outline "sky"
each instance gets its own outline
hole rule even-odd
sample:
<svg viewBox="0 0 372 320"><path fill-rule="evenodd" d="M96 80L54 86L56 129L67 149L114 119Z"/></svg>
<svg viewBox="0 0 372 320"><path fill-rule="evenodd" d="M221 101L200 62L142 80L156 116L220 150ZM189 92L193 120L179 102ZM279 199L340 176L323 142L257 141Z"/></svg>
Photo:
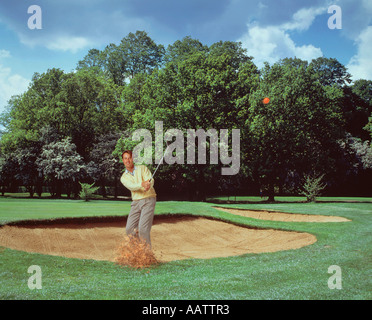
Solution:
<svg viewBox="0 0 372 320"><path fill-rule="evenodd" d="M143 30L158 44L168 45L187 36L200 40L203 44L210 45L219 41L240 41L259 69L265 61L272 64L285 57L295 57L309 61L318 57L335 58L346 66L353 79L372 79L372 0L366 0L62 0L0 0L0 112L4 111L10 97L25 92L29 85L34 73L43 73L52 68L59 68L67 72L73 71L90 49L95 48L101 50L111 43L117 44L132 31ZM40 8L40 15L29 7L34 5Z"/></svg>

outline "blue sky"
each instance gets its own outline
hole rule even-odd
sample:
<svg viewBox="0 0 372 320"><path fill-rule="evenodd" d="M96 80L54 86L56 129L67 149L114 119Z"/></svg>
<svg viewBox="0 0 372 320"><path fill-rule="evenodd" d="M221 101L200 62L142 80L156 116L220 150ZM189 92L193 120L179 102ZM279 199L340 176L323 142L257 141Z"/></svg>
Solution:
<svg viewBox="0 0 372 320"><path fill-rule="evenodd" d="M0 0L0 112L3 111L10 97L26 90L35 72L42 73L53 67L60 68L67 72L73 71L77 64L87 53L92 48L102 49L110 43L118 44L122 38L137 30L145 30L156 43L166 46L186 36L190 36L208 45L221 40L240 41L254 59L258 67L262 67L264 61L273 63L284 57L297 57L308 61L321 56L337 59L348 68L354 80L362 78L372 80L372 0L188 0L21 0ZM42 29L29 29L27 22L32 15L27 12L30 5L38 5L42 11ZM328 29L328 20L333 14L327 12L330 5L337 5L341 10L342 29Z"/></svg>

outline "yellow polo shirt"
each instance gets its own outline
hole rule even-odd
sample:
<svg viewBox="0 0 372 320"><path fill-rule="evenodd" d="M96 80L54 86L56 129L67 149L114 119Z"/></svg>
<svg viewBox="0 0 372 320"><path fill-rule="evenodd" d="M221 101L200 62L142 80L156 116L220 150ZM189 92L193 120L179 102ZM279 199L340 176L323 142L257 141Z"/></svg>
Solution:
<svg viewBox="0 0 372 320"><path fill-rule="evenodd" d="M152 175L149 169L144 165L134 165L134 172L132 173L126 170L122 175L120 179L121 183L128 189L131 191L132 200L140 200L146 198L152 197L156 197L156 193L154 187L154 179L152 179L150 183L152 185L148 191L145 191L141 184L142 182L150 179Z"/></svg>

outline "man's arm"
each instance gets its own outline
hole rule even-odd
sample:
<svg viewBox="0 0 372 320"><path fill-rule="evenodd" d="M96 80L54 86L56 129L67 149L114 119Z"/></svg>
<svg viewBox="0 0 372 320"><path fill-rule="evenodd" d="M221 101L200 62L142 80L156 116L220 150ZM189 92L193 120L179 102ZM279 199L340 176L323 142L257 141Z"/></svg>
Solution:
<svg viewBox="0 0 372 320"><path fill-rule="evenodd" d="M128 189L131 191L137 191L143 188L142 184L140 182L136 183L134 183L125 178L125 174L123 174L120 179L121 183Z"/></svg>
<svg viewBox="0 0 372 320"><path fill-rule="evenodd" d="M145 191L147 191L152 187L154 186L154 180L150 171L147 167L144 167L143 174L142 172L142 176L144 180L144 181L142 185L145 189ZM151 178L151 182L150 180Z"/></svg>

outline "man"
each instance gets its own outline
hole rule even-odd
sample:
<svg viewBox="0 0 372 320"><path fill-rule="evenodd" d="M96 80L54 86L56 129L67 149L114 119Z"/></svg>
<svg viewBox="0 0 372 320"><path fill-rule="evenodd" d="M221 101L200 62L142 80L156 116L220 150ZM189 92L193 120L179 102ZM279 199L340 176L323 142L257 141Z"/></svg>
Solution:
<svg viewBox="0 0 372 320"><path fill-rule="evenodd" d="M122 159L125 167L125 171L122 175L120 181L126 188L130 190L132 199L131 208L127 221L126 230L127 235L136 235L138 230L138 236L146 241L151 247L150 233L153 221L156 201L156 195L154 187L154 180L152 177L151 173L147 167L143 165L134 165L132 157L132 153L129 149L122 153Z"/></svg>

